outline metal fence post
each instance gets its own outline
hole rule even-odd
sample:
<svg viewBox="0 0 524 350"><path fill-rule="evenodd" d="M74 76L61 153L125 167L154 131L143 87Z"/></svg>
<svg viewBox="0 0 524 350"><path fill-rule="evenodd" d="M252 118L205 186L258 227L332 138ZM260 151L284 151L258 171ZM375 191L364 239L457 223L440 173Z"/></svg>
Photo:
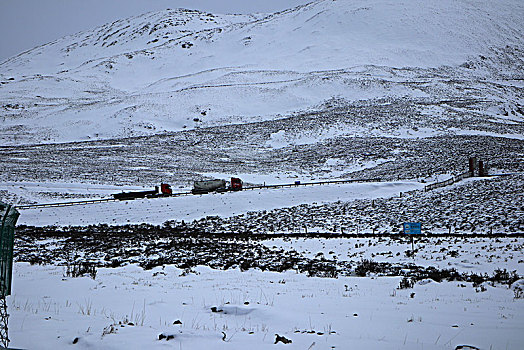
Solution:
<svg viewBox="0 0 524 350"><path fill-rule="evenodd" d="M13 250L15 226L20 213L12 206L1 202L0 203L0 218L1 222L0 231L0 342L3 347L7 348L9 344L8 331L8 318L9 316L7 308L6 297L11 294L12 267L13 261Z"/></svg>

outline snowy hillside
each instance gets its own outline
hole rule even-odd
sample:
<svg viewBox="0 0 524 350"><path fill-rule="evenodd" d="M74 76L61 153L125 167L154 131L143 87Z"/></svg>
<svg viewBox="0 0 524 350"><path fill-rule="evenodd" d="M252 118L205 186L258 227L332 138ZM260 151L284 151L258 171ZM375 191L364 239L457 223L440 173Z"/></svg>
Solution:
<svg viewBox="0 0 524 350"><path fill-rule="evenodd" d="M409 105L421 119L412 133L427 126L429 134L453 127L454 132L508 134L521 135L524 120L523 77L523 22L524 4L519 0L489 1L403 1L383 0L371 1L322 0L278 13L265 15L216 15L190 10L167 10L121 20L38 47L0 63L0 144L8 145L30 143L83 140L144 135L202 127L274 119L308 111L323 111L335 102L342 107L362 100L384 105L394 101ZM462 120L464 115L475 117L475 121L463 126L450 125L449 120ZM412 125L408 119L391 132L400 136ZM375 122L358 132L382 135ZM402 120L413 116L393 109L390 116ZM346 122L340 129L355 132L355 122Z"/></svg>

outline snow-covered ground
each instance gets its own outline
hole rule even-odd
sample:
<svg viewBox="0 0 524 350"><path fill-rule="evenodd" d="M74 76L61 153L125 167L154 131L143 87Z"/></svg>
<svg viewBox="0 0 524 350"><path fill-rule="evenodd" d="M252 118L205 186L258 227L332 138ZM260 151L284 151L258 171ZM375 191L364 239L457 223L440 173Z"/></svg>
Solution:
<svg viewBox="0 0 524 350"><path fill-rule="evenodd" d="M203 266L182 269L160 263L161 259L178 255L182 258L211 257L204 250L191 252L177 251L177 243L168 236L155 240L171 248L163 251L149 242L146 234L122 237L123 247L113 246L105 252L82 250L82 244L69 246L69 253L86 260L106 254L129 252L135 261L158 260L149 271L129 263L123 254L118 268L98 268L95 279L87 277L71 278L64 266L15 263L12 294L9 299L11 347L53 349L73 346L83 349L135 349L172 347L186 349L265 349L271 346L294 349L345 349L349 347L364 349L455 349L463 344L482 349L520 349L523 341L524 300L515 288L524 281L516 281L513 287L488 281L476 286L469 282L420 280L413 288L399 289L401 277L387 277L372 273L365 277L350 277L347 269L336 278L310 277L293 269L279 273L237 267L251 253L249 247L228 256L233 268L219 271ZM99 204L86 206L22 211L21 223L40 225L96 224L108 220L160 223L168 218L189 220L207 215L229 216L234 211L261 210L315 202L321 204L355 199L397 196L399 191L420 188L422 184L415 182L370 183L267 190ZM300 256L335 266L353 266L363 259L403 266L412 264L443 269L455 269L460 273L492 274L497 268L524 273L523 239L516 237L483 238L479 237L423 237L415 239L417 251L414 257L407 256L410 241L385 236L372 238L273 238L260 242L273 251L254 260ZM25 242L23 249L46 255L54 251L54 263L64 263L60 251L66 249L67 236L58 239L44 236ZM274 345L277 333L293 343ZM49 189L63 189L64 184L50 184ZM112 190L111 186L99 186L98 191ZM235 241L230 237L225 237L221 243ZM182 237L198 243L198 238Z"/></svg>
<svg viewBox="0 0 524 350"><path fill-rule="evenodd" d="M504 268L510 271L515 271L520 275L524 275L524 256L522 252L524 248L524 239L516 237L443 237L414 237L414 246L417 251L414 256L408 256L404 253L412 248L411 240L408 236L403 239L386 237L351 238L332 238L328 239L308 238L275 238L261 242L267 246L279 248L286 250L295 250L307 257L322 257L339 261L349 261L358 262L363 259L396 264L408 264L413 263L420 266L432 266L441 269L449 269L453 268L461 272L487 273L491 274L497 268Z"/></svg>
<svg viewBox="0 0 524 350"><path fill-rule="evenodd" d="M311 278L292 272L276 273L253 270L242 272L238 270L216 271L202 266L186 276L182 270L168 266L147 270L132 265L114 269L99 269L95 279L65 277L65 268L54 266L33 266L18 262L14 267L14 290L8 299L10 315L9 329L12 347L31 349L62 349L66 348L93 349L264 349L273 348L308 349L455 349L460 345L469 345L481 349L500 349L517 350L523 347L524 299L514 299L515 293L506 286L485 284L482 292L469 283L421 281L411 289L397 289L401 278L393 277L362 278L342 277L337 279ZM289 339L293 343L274 345L276 334Z"/></svg>
<svg viewBox="0 0 524 350"><path fill-rule="evenodd" d="M518 0L490 1L426 1L422 6L419 1L367 0L321 0L289 10L265 15L218 15L182 9L159 11L121 20L84 32L68 36L25 52L0 63L0 118L0 143L12 145L32 143L88 140L153 134L219 125L277 119L303 111L324 111L333 99L350 102L369 101L385 106L398 98L410 107L403 110L390 109L391 118L403 117L410 108L423 116L414 130L414 121L392 126L386 131L351 123L341 130L345 134L364 131L377 135L416 136L449 133L453 122L475 118L477 122L457 127L470 133L491 132L498 134L519 135L523 119L522 78L522 2ZM478 123L487 123L493 127L503 125L507 130L486 130Z"/></svg>
<svg viewBox="0 0 524 350"><path fill-rule="evenodd" d="M381 233L385 234L402 232L402 222L421 222L423 233L488 234L492 233L507 234L515 234L524 232L524 208L521 204L524 200L524 194L521 189L524 184L524 177L520 175L503 177L479 178L470 178L450 186L427 192L415 191L388 198L372 200L368 199L344 200L328 203L306 204L263 212L259 211L238 215L228 218L206 218L190 224L195 227L216 232L248 232L257 233L280 232L303 232L306 226L310 232L351 233Z"/></svg>
<svg viewBox="0 0 524 350"><path fill-rule="evenodd" d="M215 215L226 217L245 213L249 211L259 211L292 206L301 204L326 203L350 200L360 198L368 199L397 196L402 192L423 188L424 184L417 182L404 182L400 181L389 183L361 183L330 185L325 185L278 189L247 190L242 192L214 193L203 195L194 195L170 198L163 198L93 204L77 206L44 208L23 210L18 222L20 224L39 226L54 225L64 226L71 225L84 225L104 223L111 224L145 223L160 224L169 220L184 220L189 221ZM82 186L73 184L72 188L81 189L89 192L89 185ZM106 191L112 187L101 186L102 190Z"/></svg>
<svg viewBox="0 0 524 350"><path fill-rule="evenodd" d="M248 349L523 349L524 329L523 279L510 288L490 276L507 270L515 280L524 274L522 189L524 116L522 48L524 27L522 1L412 0L321 0L276 14L218 15L176 8L120 20L40 46L0 63L0 200L16 204L43 203L102 198L123 190L149 189L161 182L171 183L175 192L190 190L191 182L202 178L239 176L247 183L271 184L342 178L378 178L384 182L313 186L22 210L16 237L12 295L8 297L11 347L33 349ZM467 180L428 193L420 191L426 183L442 180L465 171L472 154L487 162L495 173L518 173L507 177ZM460 237L417 237L414 256L408 240L390 236L406 221L422 221L424 232L465 234ZM385 235L371 238L292 238L288 233L380 233ZM96 278L69 276L66 267L83 262L96 269ZM418 279L414 288L398 289L402 277L432 276L440 282ZM455 269L460 281L442 280L435 269ZM357 268L369 263L384 270L357 274ZM275 344L276 333L293 342Z"/></svg>
<svg viewBox="0 0 524 350"><path fill-rule="evenodd" d="M132 186L119 186L98 184L96 185L85 183L49 182L4 182L0 184L0 188L17 197L28 198L38 203L65 202L73 200L109 198L112 193L118 193L123 191L146 190L142 187Z"/></svg>

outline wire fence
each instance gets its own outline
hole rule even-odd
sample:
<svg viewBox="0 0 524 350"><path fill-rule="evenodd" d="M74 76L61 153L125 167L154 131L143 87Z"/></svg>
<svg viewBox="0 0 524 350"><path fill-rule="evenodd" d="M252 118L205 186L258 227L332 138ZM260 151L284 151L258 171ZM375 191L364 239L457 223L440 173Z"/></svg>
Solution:
<svg viewBox="0 0 524 350"><path fill-rule="evenodd" d="M451 185L460 181L464 179L465 178L472 177L472 174L468 171L463 173L462 173L444 181L434 183L427 185L424 187L424 191L427 192L434 189Z"/></svg>
<svg viewBox="0 0 524 350"><path fill-rule="evenodd" d="M0 347L7 348L9 344L8 329L8 321L9 315L7 309L6 296L11 294L12 269L13 259L14 232L16 223L20 213L10 205L0 202L0 342L1 346Z"/></svg>

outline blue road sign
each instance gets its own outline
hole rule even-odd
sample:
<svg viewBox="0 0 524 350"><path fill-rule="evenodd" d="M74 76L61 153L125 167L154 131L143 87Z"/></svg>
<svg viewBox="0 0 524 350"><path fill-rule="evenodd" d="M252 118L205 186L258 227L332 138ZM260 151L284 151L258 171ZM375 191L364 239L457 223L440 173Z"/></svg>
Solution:
<svg viewBox="0 0 524 350"><path fill-rule="evenodd" d="M407 234L421 234L421 223L404 223L403 225L404 233Z"/></svg>

